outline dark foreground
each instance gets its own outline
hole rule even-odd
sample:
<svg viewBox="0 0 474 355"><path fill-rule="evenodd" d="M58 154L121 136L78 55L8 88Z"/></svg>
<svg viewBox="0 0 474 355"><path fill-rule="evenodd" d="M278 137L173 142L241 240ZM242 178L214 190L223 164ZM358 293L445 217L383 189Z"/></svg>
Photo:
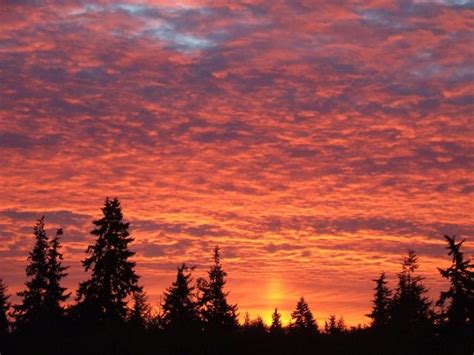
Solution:
<svg viewBox="0 0 474 355"><path fill-rule="evenodd" d="M3 344L2 355L17 354L43 354L47 355L62 354L164 354L210 355L227 354L333 354L374 355L378 354L397 355L425 354L434 355L472 355L474 351L474 338L473 334L439 335L429 335L413 337L404 337L391 334L377 334L369 329L360 329L337 335L319 334L277 334L256 330L242 330L229 334L196 334L192 335L157 332L151 330L141 331L124 327L120 329L98 329L87 331L78 331L74 333L58 330L53 334L15 335L10 337L7 344Z"/></svg>

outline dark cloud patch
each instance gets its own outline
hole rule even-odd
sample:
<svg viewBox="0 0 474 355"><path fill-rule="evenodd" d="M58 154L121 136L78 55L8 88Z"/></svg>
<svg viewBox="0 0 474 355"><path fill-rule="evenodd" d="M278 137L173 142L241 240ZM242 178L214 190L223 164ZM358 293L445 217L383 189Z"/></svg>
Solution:
<svg viewBox="0 0 474 355"><path fill-rule="evenodd" d="M295 216L289 219L285 219L277 216L266 217L260 224L264 227L258 229L259 232L270 231L283 233L289 231L296 231L309 230L320 235L331 235L356 234L362 231L368 231L377 232L381 235L397 235L402 237L421 236L432 238L440 238L443 234L474 236L474 225L466 224L444 223L435 223L424 221L415 221L411 219L400 219L385 217L358 217L322 218L307 216Z"/></svg>
<svg viewBox="0 0 474 355"><path fill-rule="evenodd" d="M154 242L150 242L146 241L135 246L134 250L146 257L157 257L170 256L174 255L177 256L181 256L186 254L190 247L196 244L196 240L190 239L180 239L174 243L168 244Z"/></svg>
<svg viewBox="0 0 474 355"><path fill-rule="evenodd" d="M31 222L32 226L38 218L45 216L46 220L46 224L48 221L61 225L81 225L87 222L91 222L93 218L88 215L65 210L59 211L26 211L8 210L0 211L0 216L6 217L14 221Z"/></svg>
<svg viewBox="0 0 474 355"><path fill-rule="evenodd" d="M193 225L182 223L163 223L151 221L136 220L131 222L131 228L139 231L158 232L177 234L189 235L194 237L215 236L221 236L230 235L231 233L221 228L220 226L207 224L197 225Z"/></svg>
<svg viewBox="0 0 474 355"><path fill-rule="evenodd" d="M62 139L61 135L57 134L45 135L38 137L32 134L27 134L8 132L0 132L0 147L5 148L10 148L22 150L27 151L31 149L47 149L58 145L61 143Z"/></svg>
<svg viewBox="0 0 474 355"><path fill-rule="evenodd" d="M462 187L461 192L461 193L466 194L470 194L474 192L474 184L470 185L467 185Z"/></svg>
<svg viewBox="0 0 474 355"><path fill-rule="evenodd" d="M271 243L266 246L265 245L265 250L270 253L275 253L279 251L290 251L303 249L306 247L302 246L288 243L284 243L278 244Z"/></svg>

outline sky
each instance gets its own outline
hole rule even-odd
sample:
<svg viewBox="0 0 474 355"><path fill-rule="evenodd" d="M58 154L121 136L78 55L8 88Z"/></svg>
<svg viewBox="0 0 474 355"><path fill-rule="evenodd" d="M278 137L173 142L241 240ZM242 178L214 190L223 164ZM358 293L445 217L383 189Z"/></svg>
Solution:
<svg viewBox="0 0 474 355"><path fill-rule="evenodd" d="M238 304L241 317L246 313L269 320L274 307L279 307L286 322L299 297L304 296L321 327L330 314L343 317L348 324L368 323L374 284L372 280L385 270L393 289L402 259L409 249L416 250L429 295L435 300L446 286L436 267L449 265L442 234L456 234L465 239L466 256L474 256L474 2L458 0L418 1L414 0L280 1L251 0L233 1L78 1L4 0L0 2L0 274L12 294L24 288L26 257L34 242L32 227L44 213L50 237L58 226L64 228L63 249L70 274L64 282L74 294L79 282L88 278L80 263L94 238L89 234L106 196L119 198L134 241L131 245L142 283L152 304L159 304L163 291L171 284L181 261L196 266L194 278L206 275L215 245L221 246L230 300Z"/></svg>

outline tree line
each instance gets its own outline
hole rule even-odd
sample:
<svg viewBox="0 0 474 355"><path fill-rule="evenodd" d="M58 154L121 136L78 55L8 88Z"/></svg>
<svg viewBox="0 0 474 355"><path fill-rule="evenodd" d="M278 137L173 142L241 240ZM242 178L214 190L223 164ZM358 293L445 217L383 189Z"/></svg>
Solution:
<svg viewBox="0 0 474 355"><path fill-rule="evenodd" d="M321 330L304 296L298 300L288 325L283 327L280 312L275 308L270 326L265 325L261 317L251 320L247 313L241 325L238 320L238 306L228 301L228 293L225 289L227 274L222 267L220 249L215 247L207 276L194 281L192 277L193 268L184 263L178 266L175 281L165 290L158 314L153 314L131 257L135 254L129 247L133 240L129 233L129 223L125 222L119 200L107 198L102 209L102 217L93 221L94 227L91 232L96 242L88 246L82 264L90 277L80 283L73 302L66 306L72 295L62 286L68 267L63 265L61 246L62 229L57 230L54 238L50 239L45 231L45 217L39 218L34 228L35 243L28 256L25 289L17 293L21 302L11 306L6 284L0 279L0 354L243 354L433 354L473 354L474 347L474 264L466 258L461 250L464 241L457 241L455 236L444 236L451 264L447 269L439 268L440 275L449 281L449 287L435 303L429 299L423 277L417 274L418 258L414 250L409 251L401 266L396 288L392 290L388 287L385 272L376 277L369 326L346 327L344 319L331 315Z"/></svg>

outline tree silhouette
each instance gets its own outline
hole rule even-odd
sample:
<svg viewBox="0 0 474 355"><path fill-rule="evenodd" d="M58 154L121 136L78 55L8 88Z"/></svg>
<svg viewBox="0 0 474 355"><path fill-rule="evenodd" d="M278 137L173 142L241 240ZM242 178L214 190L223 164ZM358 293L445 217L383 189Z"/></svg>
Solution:
<svg viewBox="0 0 474 355"><path fill-rule="evenodd" d="M214 263L208 272L209 281L203 278L198 279L198 288L201 294L199 301L202 319L207 330L214 331L225 331L234 330L238 328L237 313L237 306L228 303L227 298L229 292L224 292L224 287L226 283L226 278L227 274L222 268L220 260L220 251L216 245L213 256Z"/></svg>
<svg viewBox="0 0 474 355"><path fill-rule="evenodd" d="M129 324L133 327L140 329L145 329L150 319L150 307L148 303L148 299L145 292L144 292L142 287L139 288L141 289L133 293L133 307L130 313L129 318Z"/></svg>
<svg viewBox="0 0 474 355"><path fill-rule="evenodd" d="M261 316L257 316L254 320L251 321L247 331L254 336L260 337L263 336L267 333L267 328Z"/></svg>
<svg viewBox="0 0 474 355"><path fill-rule="evenodd" d="M47 265L48 266L47 275L48 285L45 296L45 305L49 318L54 322L64 316L64 310L61 304L66 301L70 294L70 293L65 294L66 288L61 286L61 280L68 275L64 272L69 267L62 266L63 255L59 252L60 246L60 237L63 233L62 229L58 229L55 238L51 241L48 252Z"/></svg>
<svg viewBox="0 0 474 355"><path fill-rule="evenodd" d="M425 295L427 290L423 284L423 277L417 276L413 276L419 266L415 252L409 249L408 255L404 260L402 266L402 271L398 275L398 285L393 300L391 310L391 324L395 327L395 331L402 335L413 335L417 332L427 328L430 324L430 305L431 303Z"/></svg>
<svg viewBox="0 0 474 355"><path fill-rule="evenodd" d="M18 296L22 298L22 303L14 306L14 310L13 314L16 320L15 327L19 330L25 330L41 324L46 314L45 309L45 298L48 291L48 279L49 275L48 258L48 238L44 229L44 215L37 222L34 228L35 243L33 248L28 257L29 263L26 268L26 274L29 280L25 282L26 290L17 293Z"/></svg>
<svg viewBox="0 0 474 355"><path fill-rule="evenodd" d="M9 326L10 324L7 317L7 314L10 308L10 304L8 301L9 296L7 296L7 287L1 278L0 280L0 344L6 341L6 339L9 333ZM1 351L1 346L0 349Z"/></svg>
<svg viewBox="0 0 474 355"><path fill-rule="evenodd" d="M389 323L390 317L391 295L391 290L388 288L385 273L381 273L380 278L373 280L376 284L372 310L367 316L372 319L371 327L375 329L382 329L386 327Z"/></svg>
<svg viewBox="0 0 474 355"><path fill-rule="evenodd" d="M242 326L242 327L244 330L249 329L251 325L251 321L250 316L248 312L245 312L244 318L244 322Z"/></svg>
<svg viewBox="0 0 474 355"><path fill-rule="evenodd" d="M283 330L281 318L281 314L279 313L277 308L276 307L274 311L272 314L272 322L270 328L270 333L273 334L281 335L283 332Z"/></svg>
<svg viewBox="0 0 474 355"><path fill-rule="evenodd" d="M301 297L297 303L295 310L291 314L291 321L290 328L295 331L313 332L317 332L318 330L317 324L309 307L304 298L305 297Z"/></svg>
<svg viewBox="0 0 474 355"><path fill-rule="evenodd" d="M169 288L165 291L164 300L162 307L163 311L162 318L163 325L167 330L176 331L189 331L197 328L198 316L198 307L195 299L194 290L194 286L191 285L192 280L191 275L191 271L195 268L189 268L184 263L177 268L177 275L176 279Z"/></svg>
<svg viewBox="0 0 474 355"><path fill-rule="evenodd" d="M447 300L449 303L446 313L449 327L456 329L469 323L474 326L474 270L474 266L470 260L464 260L464 256L460 249L465 240L456 243L455 236L451 237L446 235L444 237L448 244L448 253L452 258L452 265L445 269L438 268L442 277L449 280L450 286L448 290L441 292L440 298L436 305L444 306Z"/></svg>
<svg viewBox="0 0 474 355"><path fill-rule="evenodd" d="M343 316L341 316L338 320L336 324L337 333L340 334L344 334L347 330L347 328Z"/></svg>
<svg viewBox="0 0 474 355"><path fill-rule="evenodd" d="M335 315L330 315L328 321L325 322L325 333L331 335L339 335L344 334L347 330L345 323L345 322L342 316L337 320Z"/></svg>
<svg viewBox="0 0 474 355"><path fill-rule="evenodd" d="M326 334L330 334L331 335L335 333L336 329L336 316L334 315L330 315L328 321L325 321L325 325L324 329Z"/></svg>
<svg viewBox="0 0 474 355"><path fill-rule="evenodd" d="M88 247L85 253L89 254L82 263L86 271L92 270L91 279L81 282L77 293L78 309L82 317L101 320L118 321L124 321L127 315L126 298L136 292L140 291L138 284L139 277L134 270L136 264L128 259L136 254L128 249L128 245L134 240L128 233L129 223L123 222L123 215L119 200L106 198L102 211L103 217L92 222L96 226L90 233L97 237L95 244Z"/></svg>

